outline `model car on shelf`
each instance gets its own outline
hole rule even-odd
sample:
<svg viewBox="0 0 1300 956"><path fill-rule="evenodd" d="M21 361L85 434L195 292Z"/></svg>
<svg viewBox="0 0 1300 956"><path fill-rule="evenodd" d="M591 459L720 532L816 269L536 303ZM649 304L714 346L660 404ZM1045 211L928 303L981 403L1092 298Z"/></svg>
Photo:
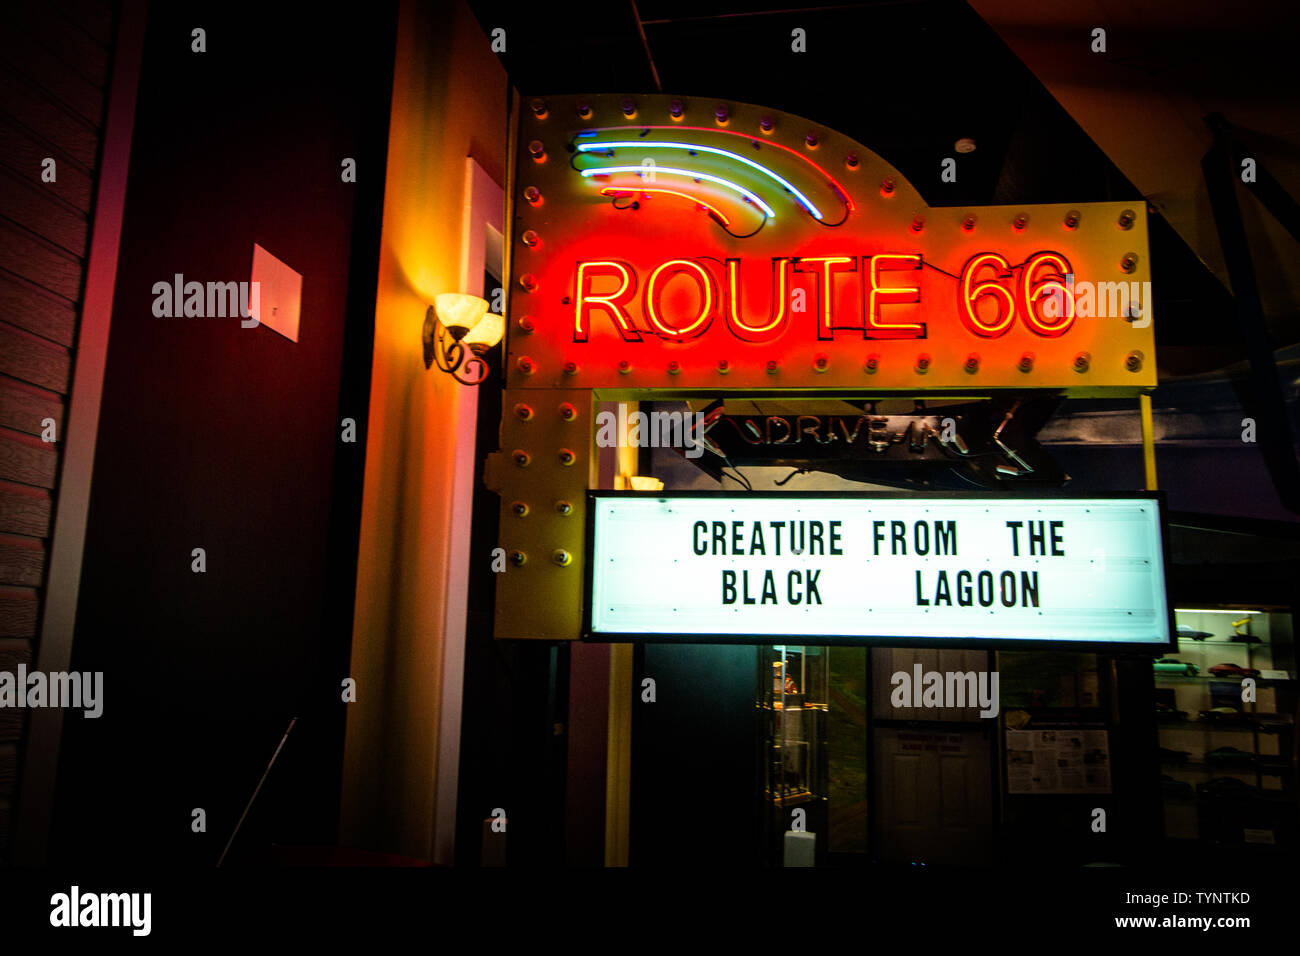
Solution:
<svg viewBox="0 0 1300 956"><path fill-rule="evenodd" d="M1160 747L1159 752L1160 760L1165 763L1178 764L1185 764L1191 752Z"/></svg>
<svg viewBox="0 0 1300 956"><path fill-rule="evenodd" d="M1261 754L1256 757L1256 765L1264 773L1284 773L1291 770L1291 761L1289 757L1281 754L1275 755L1267 755Z"/></svg>
<svg viewBox="0 0 1300 956"><path fill-rule="evenodd" d="M1194 664L1178 661L1174 659L1162 659L1154 662L1154 670L1158 673L1167 673L1184 674L1192 676L1199 674L1199 668Z"/></svg>
<svg viewBox="0 0 1300 956"><path fill-rule="evenodd" d="M1201 796L1224 798L1238 798L1251 796L1257 792L1256 788L1237 778L1225 777L1219 777L1197 785L1197 791Z"/></svg>
<svg viewBox="0 0 1300 956"><path fill-rule="evenodd" d="M1243 643L1261 643L1260 638L1250 633L1250 616L1248 615L1232 623L1235 633L1228 639L1232 642ZM1242 628L1245 628L1244 633Z"/></svg>
<svg viewBox="0 0 1300 956"><path fill-rule="evenodd" d="M1189 638L1194 641L1203 641L1213 636L1211 632L1198 630L1186 625L1177 625L1177 635L1179 639Z"/></svg>
<svg viewBox="0 0 1300 956"><path fill-rule="evenodd" d="M1193 789L1191 784L1184 781L1178 781L1168 775L1162 775L1161 782L1163 792L1168 796L1180 798L1190 798L1193 794Z"/></svg>
<svg viewBox="0 0 1300 956"><path fill-rule="evenodd" d="M1205 763L1213 765L1244 767L1253 767L1255 762L1255 754L1232 746L1224 746L1208 752L1204 756Z"/></svg>
<svg viewBox="0 0 1300 956"><path fill-rule="evenodd" d="M1178 710L1170 705L1160 702L1155 702L1155 715L1158 720L1182 720L1187 718L1187 711Z"/></svg>
<svg viewBox="0 0 1300 956"><path fill-rule="evenodd" d="M1258 724L1260 731L1266 733L1277 733L1290 728L1295 724L1293 719L1289 714L1266 713L1258 713L1253 716Z"/></svg>
<svg viewBox="0 0 1300 956"><path fill-rule="evenodd" d="M1238 724L1250 722L1250 716L1234 708L1226 706L1219 706L1199 711L1199 719L1206 722L1224 724Z"/></svg>
<svg viewBox="0 0 1300 956"><path fill-rule="evenodd" d="M1260 677L1260 671L1252 668L1247 668L1231 663L1222 663L1208 668L1211 675L1222 677L1229 676L1256 677Z"/></svg>

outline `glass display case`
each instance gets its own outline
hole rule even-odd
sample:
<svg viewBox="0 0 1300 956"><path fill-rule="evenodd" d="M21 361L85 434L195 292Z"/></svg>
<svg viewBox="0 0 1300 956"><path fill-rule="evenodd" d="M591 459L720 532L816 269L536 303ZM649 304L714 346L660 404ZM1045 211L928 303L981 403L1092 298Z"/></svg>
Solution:
<svg viewBox="0 0 1300 956"><path fill-rule="evenodd" d="M1226 846L1254 844L1272 845L1293 842L1296 810L1294 654L1289 611L1245 607L1176 609L1177 651L1153 663L1166 836L1174 840L1203 841Z"/></svg>
<svg viewBox="0 0 1300 956"><path fill-rule="evenodd" d="M830 647L770 645L758 647L756 702L761 789L758 796L763 806L762 816L766 863L777 867L784 864L787 845L786 834L793 830L815 836L813 851L818 866L824 863L828 845L828 695Z"/></svg>
<svg viewBox="0 0 1300 956"><path fill-rule="evenodd" d="M770 804L779 807L791 807L826 798L826 731L828 664L828 647L776 645L760 648L759 674L762 685L757 703L765 718L765 795Z"/></svg>

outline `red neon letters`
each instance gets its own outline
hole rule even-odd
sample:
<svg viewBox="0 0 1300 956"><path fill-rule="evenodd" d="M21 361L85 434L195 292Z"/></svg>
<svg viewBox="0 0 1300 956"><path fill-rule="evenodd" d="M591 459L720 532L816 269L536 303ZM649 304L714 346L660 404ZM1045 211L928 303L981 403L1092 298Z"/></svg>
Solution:
<svg viewBox="0 0 1300 956"><path fill-rule="evenodd" d="M995 253L981 253L968 260L961 273L957 297L959 318L964 326L975 335L986 338L1000 337L1010 329L1017 315L1017 295L998 281L1014 277L1013 269L1004 257ZM1022 266L1018 292L1024 323L1032 332L1045 337L1057 337L1065 333L1073 323L1075 313L1074 302L1064 280L1074 270L1064 256L1053 252L1039 252L1029 257ZM1053 322L1041 306L1045 296L1057 296L1061 306L1059 317ZM992 299L996 305L996 315L980 314L978 301L983 298ZM977 282L980 272L991 271L995 278Z"/></svg>
<svg viewBox="0 0 1300 956"><path fill-rule="evenodd" d="M817 339L830 341L837 332L855 331L867 339L925 339L928 327L914 313L893 308L921 303L922 254L886 253L861 257L835 256L771 259L771 279L765 282L759 261L671 258L648 272L642 285L633 266L615 259L578 261L573 300L574 342L588 342L593 322L602 315L625 342L639 342L646 333L670 342L685 342L705 334L719 311L731 336L747 342L771 342L785 333L793 312L804 311L805 290L791 290L791 272L810 274ZM1016 267L999 253L983 252L969 258L956 279L957 320L974 336L989 339L1005 336L1019 317L1029 330L1042 337L1059 337L1072 327L1076 308L1064 279L1073 269L1060 253L1043 250ZM861 292L860 305L835 293L847 281L856 281ZM639 318L628 310L639 299ZM748 306L742 305L742 290L749 290ZM1055 311L1043 307L1051 299L1059 306ZM678 293L664 295L671 284ZM693 296L682 296L693 285Z"/></svg>
<svg viewBox="0 0 1300 956"><path fill-rule="evenodd" d="M772 284L771 307L769 320L765 325L753 326L746 323L740 314L739 289L740 259L726 259L726 315L728 326L734 336L748 342L765 342L778 337L784 332L787 321L788 279L787 260L775 257L772 261Z"/></svg>
<svg viewBox="0 0 1300 956"><path fill-rule="evenodd" d="M636 273L627 263L611 260L579 262L577 269L577 288L574 342L587 342L589 332L591 311L598 308L611 318L625 341L641 341L641 336L634 328L631 319L622 306L634 296L636 285ZM619 278L620 284L614 292L599 295L591 291L591 279L595 276Z"/></svg>

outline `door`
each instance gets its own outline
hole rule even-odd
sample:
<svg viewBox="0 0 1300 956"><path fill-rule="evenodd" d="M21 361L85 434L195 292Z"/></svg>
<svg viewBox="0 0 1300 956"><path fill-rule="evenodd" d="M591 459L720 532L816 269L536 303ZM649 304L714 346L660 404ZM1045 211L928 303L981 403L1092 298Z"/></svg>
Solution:
<svg viewBox="0 0 1300 956"><path fill-rule="evenodd" d="M989 669L989 655L982 651L877 648L872 650L873 746L875 823L873 844L875 858L889 861L979 865L991 862L993 821L991 742L996 718L981 719L978 707L894 707L891 697L893 674L914 674L914 664L922 664L922 672L980 672Z"/></svg>

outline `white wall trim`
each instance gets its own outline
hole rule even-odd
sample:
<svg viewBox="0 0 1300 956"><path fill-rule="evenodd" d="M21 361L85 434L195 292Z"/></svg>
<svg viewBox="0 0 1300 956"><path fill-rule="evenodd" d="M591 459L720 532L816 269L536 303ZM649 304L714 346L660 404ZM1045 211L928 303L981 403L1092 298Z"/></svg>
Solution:
<svg viewBox="0 0 1300 956"><path fill-rule="evenodd" d="M454 860L460 742L462 718L471 528L473 501L478 399L477 387L460 387L454 431L456 436L445 584L444 638L440 698L434 828L433 863L450 866ZM455 291L477 293L487 264L488 249L503 249L505 192L474 159L467 157L462 218L460 285ZM498 275L504 275L502 261L490 263ZM495 387L487 381L483 387Z"/></svg>

